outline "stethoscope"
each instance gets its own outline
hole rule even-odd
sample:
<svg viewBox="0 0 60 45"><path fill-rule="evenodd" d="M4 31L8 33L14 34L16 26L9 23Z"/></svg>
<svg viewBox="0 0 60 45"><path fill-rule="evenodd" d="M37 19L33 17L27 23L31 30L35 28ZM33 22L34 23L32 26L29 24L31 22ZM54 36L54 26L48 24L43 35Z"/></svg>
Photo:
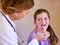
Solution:
<svg viewBox="0 0 60 45"><path fill-rule="evenodd" d="M0 11L5 18L14 30L15 33L16 31L16 30L12 24L9 20L5 15L3 15L5 14ZM25 42L19 38L18 39L18 40L21 44Z"/></svg>
<svg viewBox="0 0 60 45"><path fill-rule="evenodd" d="M5 18L14 30L15 33L16 31L14 27L7 17L0 11Z"/></svg>

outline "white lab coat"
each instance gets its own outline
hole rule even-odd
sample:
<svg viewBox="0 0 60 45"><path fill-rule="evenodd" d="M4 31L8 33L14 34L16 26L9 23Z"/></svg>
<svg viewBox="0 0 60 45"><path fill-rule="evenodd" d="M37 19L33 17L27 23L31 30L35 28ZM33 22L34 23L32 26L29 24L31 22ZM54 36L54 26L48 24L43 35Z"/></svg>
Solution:
<svg viewBox="0 0 60 45"><path fill-rule="evenodd" d="M5 18L0 11L0 45L18 45L18 38L16 32L14 32L14 30ZM7 14L6 16L13 25L15 28L15 23L14 25L13 20L12 22Z"/></svg>
<svg viewBox="0 0 60 45"><path fill-rule="evenodd" d="M38 40L34 39L32 39L29 43L28 45L39 45Z"/></svg>

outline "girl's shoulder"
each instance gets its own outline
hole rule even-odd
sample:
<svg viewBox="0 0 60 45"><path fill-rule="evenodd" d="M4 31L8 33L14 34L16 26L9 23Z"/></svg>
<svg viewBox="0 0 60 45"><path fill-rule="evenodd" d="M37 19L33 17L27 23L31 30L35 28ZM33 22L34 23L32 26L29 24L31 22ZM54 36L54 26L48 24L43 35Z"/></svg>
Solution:
<svg viewBox="0 0 60 45"><path fill-rule="evenodd" d="M34 29L30 34L31 37L35 37L37 33Z"/></svg>

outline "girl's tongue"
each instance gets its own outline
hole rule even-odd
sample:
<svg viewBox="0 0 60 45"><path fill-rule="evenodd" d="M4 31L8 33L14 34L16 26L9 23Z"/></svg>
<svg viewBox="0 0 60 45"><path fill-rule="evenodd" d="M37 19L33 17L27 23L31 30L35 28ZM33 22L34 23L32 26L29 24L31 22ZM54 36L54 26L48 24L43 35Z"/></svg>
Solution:
<svg viewBox="0 0 60 45"><path fill-rule="evenodd" d="M41 32L42 32L46 31L46 27L45 29L46 24L42 25L39 25L38 28L40 31Z"/></svg>

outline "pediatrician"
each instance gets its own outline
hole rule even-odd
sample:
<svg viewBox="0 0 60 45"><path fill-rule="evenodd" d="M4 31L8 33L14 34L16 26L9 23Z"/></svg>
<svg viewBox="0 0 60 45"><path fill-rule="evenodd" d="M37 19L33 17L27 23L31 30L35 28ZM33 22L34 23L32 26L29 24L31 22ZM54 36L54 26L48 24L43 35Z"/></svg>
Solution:
<svg viewBox="0 0 60 45"><path fill-rule="evenodd" d="M18 45L18 37L16 33L15 23L12 21L17 20L18 20L24 17L29 11L29 9L33 7L34 3L34 1L32 0L1 0L0 4L1 3L0 17L0 45Z"/></svg>

